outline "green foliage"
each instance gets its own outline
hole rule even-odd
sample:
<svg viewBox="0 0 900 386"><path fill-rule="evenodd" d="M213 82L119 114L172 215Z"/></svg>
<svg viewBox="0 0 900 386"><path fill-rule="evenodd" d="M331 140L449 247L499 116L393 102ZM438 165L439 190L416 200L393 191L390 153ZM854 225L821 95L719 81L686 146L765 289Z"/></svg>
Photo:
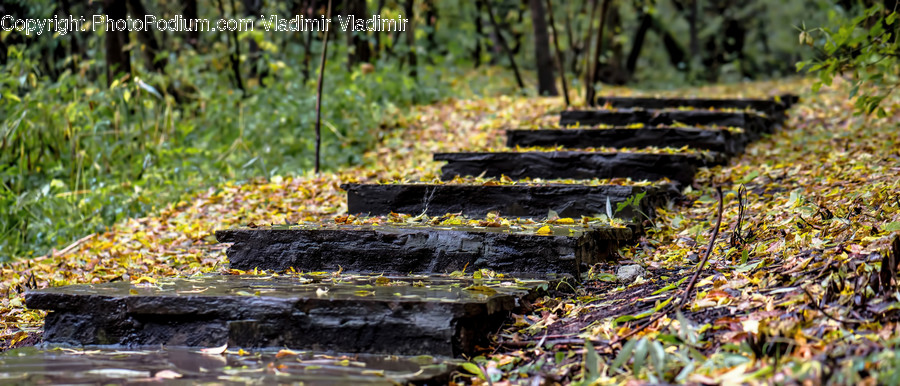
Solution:
<svg viewBox="0 0 900 386"><path fill-rule="evenodd" d="M234 88L228 78L226 49L213 49L208 52L186 51L172 56L164 74L136 69L135 77L115 82L108 88L103 78L92 79L82 74L102 71L103 61L77 60L79 66L52 77L41 69L38 44L9 46L9 61L0 71L0 208L0 259L41 254L93 232L99 232L116 221L141 214L182 197L186 193L220 181L265 176L302 174L312 166L312 129L315 95L313 82L304 83L298 70L300 54L292 57L270 56L264 85L250 85L247 95ZM390 125L403 108L415 103L428 103L452 94L443 79L461 76L454 70L425 68L418 83L396 69L396 63L377 63L375 72L346 71L340 59L326 69L329 84L323 105L323 164L330 169L361 162L361 154L375 145L384 124ZM346 58L346 49L333 55Z"/></svg>
<svg viewBox="0 0 900 386"><path fill-rule="evenodd" d="M199 45L192 49L183 33L155 32L163 50L154 57L168 61L162 72L149 71L139 36L131 33L131 74L107 87L103 32L74 32L64 35L43 34L39 36L4 31L0 36L9 56L0 70L0 207L0 260L44 254L128 217L137 216L180 199L187 193L227 180L280 175L300 175L312 168L315 60L321 49L321 35L302 33L266 32L262 20L255 20L256 30L238 33L244 94L235 83L229 57L234 48L227 33L201 33ZM362 162L362 153L374 147L384 130L392 128L409 105L429 103L449 96L483 92L506 92L510 90L492 78L473 78L462 69L471 65L469 54L478 39L472 35L459 36L459 30L472 30L475 7L471 2L439 2L436 27L422 22L423 9L416 8L416 50L421 56L418 79L409 77L405 54L409 49L404 34L382 33L379 52L369 68L347 67L348 49L342 32L329 53L323 109L323 164L326 170ZM20 9L19 17L47 18L58 12L58 3L51 0L12 0L9 9ZM199 0L200 17L212 20L243 15L241 3ZM157 15L180 13L183 6L164 0L142 2ZM269 3L263 14L294 14L289 2ZM387 2L382 17L397 17L403 12L399 2ZM72 13L91 15L96 9L73 3ZM374 33L364 37L374 45ZM251 54L251 41L260 49ZM369 2L369 12L374 12L375 2ZM434 44L426 37L434 32ZM217 5L224 4L223 15Z"/></svg>
<svg viewBox="0 0 900 386"><path fill-rule="evenodd" d="M676 329L671 326L670 333L659 334L655 340L647 337L631 339L625 342L614 358L609 361L598 356L592 344L588 340L585 345L584 365L580 384L593 384L599 381L612 381L625 375L655 383L681 383L687 381L687 377L699 367L718 367L695 348L700 342L702 335L694 325L679 312L676 316L680 326Z"/></svg>
<svg viewBox="0 0 900 386"><path fill-rule="evenodd" d="M586 339L585 343L584 366L583 380L585 384L590 384L597 380L601 376L600 367L600 359L591 341Z"/></svg>
<svg viewBox="0 0 900 386"><path fill-rule="evenodd" d="M470 362L466 362L461 365L463 369L471 374L472 374L483 380L486 379L485 376L477 364Z"/></svg>
<svg viewBox="0 0 900 386"><path fill-rule="evenodd" d="M828 26L808 29L805 24L800 28L799 42L819 49L819 57L797 63L797 70L818 74L818 80L812 88L816 92L823 86L831 86L834 78L849 75L853 82L848 96L855 98L855 108L859 114L874 114L880 118L887 115L881 103L895 88L898 80L896 72L898 66L897 11L885 9L879 2L870 7L856 12L837 9L830 11Z"/></svg>
<svg viewBox="0 0 900 386"><path fill-rule="evenodd" d="M642 11L650 13L671 35L676 45L685 51L684 62L677 67L673 67L662 36L653 30L647 33L632 83L649 88L676 88L713 81L732 83L752 79L786 77L796 73L792 63L814 57L814 50L796 44L796 30L791 27L803 21L816 25L826 22L828 10L834 2L826 0L800 0L796 1L762 0L731 2L700 2L697 30L700 51L695 54L690 51L690 25L685 11L670 1L646 1L617 2L623 25L613 38L621 47L622 53L608 52L607 57L627 56L633 47L635 34ZM725 32L733 21L744 30L741 53L726 50L738 43ZM712 65L708 63L713 56L718 56L723 63Z"/></svg>
<svg viewBox="0 0 900 386"><path fill-rule="evenodd" d="M637 212L640 212L640 203L645 196L647 192L641 192L634 195L630 196L625 200L618 203L615 213L617 214L623 210L627 208L631 208Z"/></svg>

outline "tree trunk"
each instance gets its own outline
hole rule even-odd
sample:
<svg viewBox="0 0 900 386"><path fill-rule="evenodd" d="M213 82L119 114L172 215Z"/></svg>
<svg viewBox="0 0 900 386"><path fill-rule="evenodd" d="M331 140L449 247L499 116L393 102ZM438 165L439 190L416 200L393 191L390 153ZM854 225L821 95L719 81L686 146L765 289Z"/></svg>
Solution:
<svg viewBox="0 0 900 386"><path fill-rule="evenodd" d="M415 44L414 21L414 0L406 0L404 4L404 11L409 21L406 27L406 38L408 46L408 60L410 67L410 76L416 79L418 74L417 69L417 56Z"/></svg>
<svg viewBox="0 0 900 386"><path fill-rule="evenodd" d="M0 66L5 66L7 63L7 51L8 49L5 44L4 44L2 39L0 39Z"/></svg>
<svg viewBox="0 0 900 386"><path fill-rule="evenodd" d="M629 75L624 66L625 60L624 45L620 39L610 39L609 44L609 48L605 50L610 54L607 59L595 74L595 82L599 82L608 84L621 85L627 83ZM622 30L622 21L619 6L609 10L606 30L614 31L618 31Z"/></svg>
<svg viewBox="0 0 900 386"><path fill-rule="evenodd" d="M144 48L143 54L144 54L148 68L158 72L163 72L167 63L166 57L156 58L160 51L160 46L152 29L148 28L144 28L136 32L139 41L143 44ZM128 0L127 2L132 14L136 18L143 18L143 16L149 14L141 2L141 0Z"/></svg>
<svg viewBox="0 0 900 386"><path fill-rule="evenodd" d="M681 70L683 69L682 64L685 60L685 50L665 27L657 18L653 17L652 20L653 28L663 39L663 43L669 57L671 65L677 69Z"/></svg>
<svg viewBox="0 0 900 386"><path fill-rule="evenodd" d="M494 15L490 1L482 2L482 3L488 11L489 19L497 37L497 40L503 50L507 55L514 73L515 78L520 89L524 89L525 87L515 61L514 55L507 44L505 38L504 38Z"/></svg>
<svg viewBox="0 0 900 386"><path fill-rule="evenodd" d="M226 36L228 44L232 49L229 55L229 59L231 66L234 81L237 88L241 90L243 94L246 94L246 90L243 81L240 69L240 46L237 37L237 31L233 31L230 33L226 33ZM217 3L222 20L227 18L224 8L223 0L218 0ZM232 0L231 5L234 10L234 2Z"/></svg>
<svg viewBox="0 0 900 386"><path fill-rule="evenodd" d="M595 51L592 58L592 66L587 70L588 76L588 80L586 83L586 101L589 106L596 106L594 84L599 72L600 60L603 50L603 39L605 23L607 13L610 0L603 0L600 15L600 23L598 29Z"/></svg>
<svg viewBox="0 0 900 386"><path fill-rule="evenodd" d="M584 51L584 63L583 67L585 78L585 84L589 80L589 76L591 53L591 43L593 35L593 29L594 21L598 7L598 0L591 0L592 5L588 21L588 26L587 33L583 42L585 48Z"/></svg>
<svg viewBox="0 0 900 386"><path fill-rule="evenodd" d="M755 65L747 60L744 54L744 50L746 38L747 30L744 26L742 21L731 19L726 22L724 45L725 51L730 56L725 60L732 61L737 61L743 76L749 78L753 78L755 74L753 69Z"/></svg>
<svg viewBox="0 0 900 386"><path fill-rule="evenodd" d="M372 54L372 58L375 59L379 58L381 55L381 37L382 33L376 32L374 34L375 40L374 49ZM378 2L375 14L380 16L385 4L385 0L378 0Z"/></svg>
<svg viewBox="0 0 900 386"><path fill-rule="evenodd" d="M298 40L303 48L303 55L301 61L301 74L303 78L303 82L306 83L310 77L310 67L312 44L312 31L301 32L296 35ZM307 10L312 6L305 0L293 0L293 5L292 14L297 15L311 16L312 12Z"/></svg>
<svg viewBox="0 0 900 386"><path fill-rule="evenodd" d="M564 30L567 36L568 48L572 53L571 70L573 73L577 73L577 64L583 48L575 38L574 31L574 27L572 24L572 18L567 7L564 6ZM583 9L586 3L582 2L581 6ZM564 69L559 69L564 73ZM565 61L563 64L565 69Z"/></svg>
<svg viewBox="0 0 900 386"><path fill-rule="evenodd" d="M199 12L197 0L186 0L182 3L184 4L183 15L190 25L190 20L195 20L199 19ZM200 32L198 28L191 28L191 30L185 32L186 42L194 48L198 47L200 39Z"/></svg>
<svg viewBox="0 0 900 386"><path fill-rule="evenodd" d="M535 37L535 51L538 79L538 91L539 95L557 96L558 94L554 78L553 69L553 60L550 52L548 32L547 31L547 23L545 19L545 11L542 0L529 0Z"/></svg>
<svg viewBox="0 0 900 386"><path fill-rule="evenodd" d="M690 44L689 42L691 58L689 62L693 62L694 59L699 57L700 53L698 31L698 25L697 25L699 13L699 0L690 0L690 7L688 16Z"/></svg>
<svg viewBox="0 0 900 386"><path fill-rule="evenodd" d="M434 0L425 0L425 13L424 15L426 24L430 27L426 31L426 37L428 52L433 52L439 48L436 39L436 32L438 16L436 5Z"/></svg>
<svg viewBox="0 0 900 386"><path fill-rule="evenodd" d="M640 19L640 24L633 40L632 46L628 57L626 61L626 69L630 77L633 77L636 69L636 65L647 33L650 29L652 25L652 16L647 13L642 13Z"/></svg>
<svg viewBox="0 0 900 386"><path fill-rule="evenodd" d="M263 84L262 80L268 74L267 65L260 63L262 56L261 49L255 40L251 38L252 39L248 39L249 50L247 59L250 64L250 69L249 78L259 78L259 84ZM244 15L248 17L257 17L261 14L260 10L262 6L262 0L243 0ZM236 44L240 44L239 43L236 38Z"/></svg>
<svg viewBox="0 0 900 386"><path fill-rule="evenodd" d="M123 49L129 45L129 40L128 30L116 31L114 29L105 32L105 41L107 72L107 82L109 86L120 73L131 74L131 67L130 52ZM104 11L110 19L126 19L127 14L126 3L118 0L104 0Z"/></svg>
<svg viewBox="0 0 900 386"><path fill-rule="evenodd" d="M371 61L371 50L366 35L366 31L353 31L351 25L346 32L347 36L348 53L347 70L352 71L354 66L360 63ZM353 15L354 21L360 19L368 19L367 12L368 14L366 1L351 1L345 5L347 13L345 16Z"/></svg>
<svg viewBox="0 0 900 386"><path fill-rule="evenodd" d="M69 47L68 55L71 57L82 56L82 51L80 41L81 36L78 34L69 34L68 40L69 42ZM62 17L74 14L71 8L71 5L68 0L60 0L59 3L62 14L59 16ZM74 73L76 72L78 60L69 60L69 69ZM6 53L6 49L3 45L2 41L0 41L0 60Z"/></svg>
<svg viewBox="0 0 900 386"><path fill-rule="evenodd" d="M514 44L509 46L513 55L518 55L521 49L522 43L522 39L524 34L517 29L511 27L506 21L506 19L500 19L499 21L501 29L509 31L512 38ZM524 22L524 11L518 7L520 12L517 12L517 18L514 25L522 25ZM527 0L522 0L523 4Z"/></svg>
<svg viewBox="0 0 900 386"><path fill-rule="evenodd" d="M323 90L324 74L325 67L327 56L327 52L329 32L330 28L326 28L323 39L323 47L320 61L320 65L317 84L316 112L315 131L315 159L314 170L317 175L320 171L320 159L321 137L321 106ZM326 19L331 20L332 0L329 0L328 3L326 13Z"/></svg>
<svg viewBox="0 0 900 386"><path fill-rule="evenodd" d="M565 74L565 60L559 44L559 38L555 26L554 15L552 5L550 0L546 0L547 10L551 32L557 60L557 66L560 72L562 86L563 90L565 104L568 108L570 104L567 81Z"/></svg>
<svg viewBox="0 0 900 386"><path fill-rule="evenodd" d="M482 54L482 45L485 35L483 26L483 22L481 14L482 10L482 3L480 0L475 2L475 14L474 19L476 35L475 47L472 53L475 68L480 67Z"/></svg>

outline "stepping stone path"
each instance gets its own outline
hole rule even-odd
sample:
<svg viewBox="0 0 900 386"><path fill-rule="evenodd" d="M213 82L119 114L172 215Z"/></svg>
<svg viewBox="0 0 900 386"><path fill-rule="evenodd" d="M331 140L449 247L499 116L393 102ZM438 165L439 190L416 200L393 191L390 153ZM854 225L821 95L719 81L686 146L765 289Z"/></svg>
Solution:
<svg viewBox="0 0 900 386"><path fill-rule="evenodd" d="M692 181L697 168L722 163L781 122L796 97L784 96L773 100L718 99L601 98L601 104L628 110L569 110L561 113L560 126L577 125L571 128L508 131L508 145L544 148L488 152L438 153L433 159L446 162L440 183L345 184L350 214L397 216L399 220L379 225L308 224L292 226L220 230L215 233L220 242L232 243L227 252L231 270L270 272L266 274L216 275L136 283L122 282L66 286L29 291L25 297L28 308L47 310L43 346L0 356L0 380L35 382L110 381L160 379L174 372L190 381L246 375L259 381L262 363L281 360L279 381L366 383L405 382L445 382L461 356L474 354L490 345L490 337L512 312L527 313L530 301L550 289L575 286L586 268L597 262L616 259L616 249L633 241L641 227L598 225L588 219L612 214L626 221L637 221L678 194L679 187ZM476 226L442 223L443 215L450 212L488 219ZM406 223L396 213L433 216L432 225ZM497 222L491 219L516 217L552 220L547 222ZM262 361L241 356L239 348L262 350ZM59 349L68 346L97 348L86 353ZM124 349L141 349L140 355L120 355ZM684 110L679 107L728 110ZM687 146L692 149L658 150Z"/></svg>
<svg viewBox="0 0 900 386"><path fill-rule="evenodd" d="M618 215L624 218L632 218L642 213L651 213L655 207L664 204L665 200L678 196L679 192L672 184L662 184L642 186L631 184L620 185L610 184L591 184L587 180L585 184L537 182L530 182L508 185L499 184L489 185L474 182L437 184L425 183L371 184L345 184L340 187L347 192L348 212L379 216L388 215L393 212L404 213L426 214L430 216L439 216L449 213L460 213L465 216L481 218L492 212L501 213L506 216L529 218L545 218L551 209L563 218L578 218L584 215L598 215L606 212L606 203L617 205L641 193L650 198L642 199L636 208L628 205Z"/></svg>
<svg viewBox="0 0 900 386"><path fill-rule="evenodd" d="M423 384L448 384L451 370L458 366L458 361L427 356L402 357L366 354L344 355L327 355L307 353L292 353L285 355L285 351L273 350L250 356L240 355L234 352L212 355L185 348L170 348L161 349L157 346L136 352L104 347L94 347L85 351L60 348L52 349L37 349L33 347L12 350L0 356L1 380L6 384L30 385L57 384L97 385L102 384L214 384L233 385L256 384L300 384L371 385ZM277 371L269 367L270 362Z"/></svg>
<svg viewBox="0 0 900 386"><path fill-rule="evenodd" d="M272 347L300 347L322 351L451 356L473 352L475 344L487 346L487 335L498 328L509 312L523 306L519 299L528 298L537 287L549 285L547 280L521 279L481 279L449 277L445 275L406 275L402 276L358 275L334 277L329 273L280 276L241 275L170 279L142 286L121 282L53 288L33 293L28 300L29 307L54 310L47 316L44 340L51 342L78 345L159 345L182 347L211 347L224 345L247 348Z"/></svg>
<svg viewBox="0 0 900 386"><path fill-rule="evenodd" d="M782 120L786 117L785 111L800 100L797 96L788 94L769 99L751 99L723 98L719 99L701 98L664 98L642 97L602 97L597 99L597 105L601 106L608 105L614 108L665 109L670 108L680 108L685 107L701 109L747 109L762 112L771 117Z"/></svg>
<svg viewBox="0 0 900 386"><path fill-rule="evenodd" d="M215 232L218 241L235 243L226 251L232 268L244 270L262 269L266 270L378 272L451 272L464 270L468 267L475 270L484 269L510 273L549 273L564 272L577 275L581 266L599 263L616 252L619 242L632 239L632 232L627 228L585 228L579 225L575 226L555 225L546 229L546 235L508 226L474 227L470 226L426 227L382 225L378 226L298 226L279 228L226 230Z"/></svg>
<svg viewBox="0 0 900 386"><path fill-rule="evenodd" d="M704 154L681 152L669 154L661 153L576 151L512 151L506 152L450 153L436 153L433 160L449 162L442 169L442 179L449 180L458 175L481 175L489 177L498 177L506 176L514 179L529 178L554 178L577 179L604 178L630 178L638 180L652 180L669 179L685 184L690 183L698 167L724 163L725 158L716 154Z"/></svg>
<svg viewBox="0 0 900 386"><path fill-rule="evenodd" d="M686 146L694 149L707 150L733 155L740 153L753 136L741 129L735 128L730 130L718 128L654 126L648 127L643 126L632 128L615 126L606 128L590 128L561 130L557 129L515 130L507 130L507 147L554 147L559 146L573 149L599 147L603 146L621 148L630 147L635 148L656 146L662 143L677 148Z"/></svg>

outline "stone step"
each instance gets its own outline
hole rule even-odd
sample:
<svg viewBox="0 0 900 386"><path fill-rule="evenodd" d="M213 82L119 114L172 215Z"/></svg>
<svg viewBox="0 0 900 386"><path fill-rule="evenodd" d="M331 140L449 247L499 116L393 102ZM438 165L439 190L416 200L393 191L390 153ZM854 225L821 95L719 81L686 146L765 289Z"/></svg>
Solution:
<svg viewBox="0 0 900 386"><path fill-rule="evenodd" d="M588 126L600 125L623 126L640 123L649 126L665 126L678 124L690 126L716 126L741 128L750 133L770 133L774 128L774 120L757 113L702 110L651 110L629 109L596 109L592 110L570 110L561 112L559 126L569 126L573 125Z"/></svg>
<svg viewBox="0 0 900 386"><path fill-rule="evenodd" d="M607 212L607 201L615 212L618 204L638 195L644 193L637 207L627 206L617 213L615 217L629 220L642 216L640 212L652 216L656 207L664 205L666 201L679 195L678 190L671 184L649 185L613 185L609 184L591 185L589 180L583 185L574 182L569 184L549 183L484 184L480 183L461 184L457 183L436 184L430 183L374 184L344 184L340 187L347 192L348 213L384 216L393 212L417 215L423 213L430 216L439 216L449 213L458 213L471 217L485 217L491 212L497 212L503 217L546 218L551 210L556 212L559 216L579 219L583 216L596 217Z"/></svg>
<svg viewBox="0 0 900 386"><path fill-rule="evenodd" d="M608 105L614 108L627 108L660 109L686 107L704 109L750 109L765 113L769 116L776 118L783 117L785 111L800 99L796 96L787 94L775 98L765 99L743 98L689 98L667 97L597 97L597 105L601 106Z"/></svg>
<svg viewBox="0 0 900 386"><path fill-rule="evenodd" d="M445 275L419 275L385 276L318 273L274 276L242 275L219 275L194 278L163 279L150 283L117 282L56 287L26 292L26 306L31 309L47 310L43 338L47 344L96 345L120 347L162 346L171 347L192 347L281 348L335 352L454 356L473 353L477 346L487 347L489 334L495 332L511 311L520 308L557 280L550 276L538 279L452 277Z"/></svg>
<svg viewBox="0 0 900 386"><path fill-rule="evenodd" d="M507 147L552 147L561 146L567 148L612 147L616 148L635 147L685 147L714 151L732 155L740 153L752 137L744 132L735 132L726 128L716 129L685 127L652 126L637 128L616 127L606 128L595 128L525 129L507 130Z"/></svg>
<svg viewBox="0 0 900 386"><path fill-rule="evenodd" d="M549 179L593 179L630 178L636 180L648 180L653 181L668 179L684 184L691 183L698 166L710 166L724 163L727 159L724 155L717 153L673 153L615 152L575 151L524 151L522 152L480 152L438 153L434 154L434 161L448 161L442 168L442 180L450 180L457 176L471 176L500 177L504 175L514 179L536 178Z"/></svg>
<svg viewBox="0 0 900 386"><path fill-rule="evenodd" d="M321 353L271 350L253 351L251 355L241 355L237 349L231 349L221 354L203 353L196 349L152 346L136 350L96 347L88 349L74 348L40 348L30 347L12 350L0 354L0 384L36 385L41 384L106 384L157 383L190 385L197 384L338 384L385 385L408 384L446 384L450 379L450 374L458 367L459 361L426 356L410 357L363 354L343 355L330 355Z"/></svg>
<svg viewBox="0 0 900 386"><path fill-rule="evenodd" d="M218 242L233 243L226 252L232 268L241 270L312 271L386 272L448 273L465 269L489 269L505 273L569 273L579 278L582 267L613 258L620 243L631 240L633 236L631 229L605 226L567 225L546 226L547 235L538 233L543 224L516 224L509 226L491 226L481 227L461 225L443 226L427 226L407 224L359 225L304 225L263 228L242 228L216 231Z"/></svg>

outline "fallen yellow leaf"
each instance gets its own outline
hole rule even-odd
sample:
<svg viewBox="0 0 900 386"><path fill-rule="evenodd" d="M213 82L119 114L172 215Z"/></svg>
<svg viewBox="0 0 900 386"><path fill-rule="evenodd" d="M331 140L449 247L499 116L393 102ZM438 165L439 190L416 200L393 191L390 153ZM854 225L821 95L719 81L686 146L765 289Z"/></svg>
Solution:
<svg viewBox="0 0 900 386"><path fill-rule="evenodd" d="M131 284L144 284L142 283L156 284L157 280L153 278L146 276L142 276L132 281L131 280Z"/></svg>

